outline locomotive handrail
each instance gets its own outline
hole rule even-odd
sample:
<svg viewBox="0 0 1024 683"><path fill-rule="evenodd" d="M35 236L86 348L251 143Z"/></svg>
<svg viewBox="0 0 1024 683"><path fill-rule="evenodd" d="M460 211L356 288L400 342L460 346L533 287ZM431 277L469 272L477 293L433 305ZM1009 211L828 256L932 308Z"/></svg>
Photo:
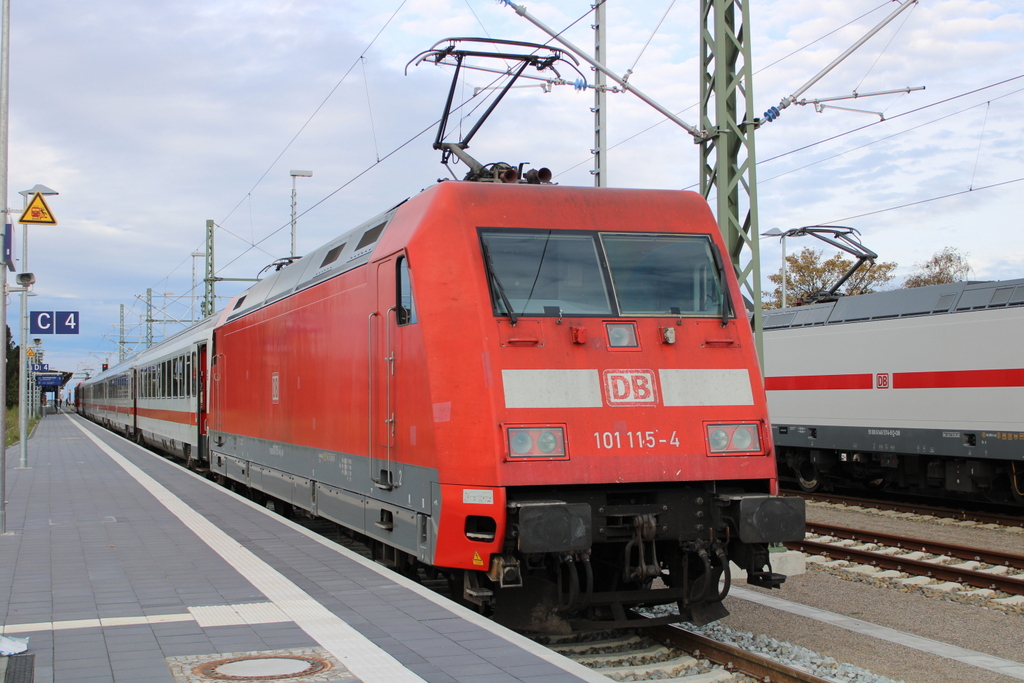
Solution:
<svg viewBox="0 0 1024 683"><path fill-rule="evenodd" d="M374 394L374 342L374 324L373 319L380 314L376 311L372 311L368 317L368 374L367 378L368 394L367 412L368 418L368 446L367 455L370 479L376 486L386 489L391 487L386 483L382 483L378 477L374 475L374 450L373 446L374 428Z"/></svg>

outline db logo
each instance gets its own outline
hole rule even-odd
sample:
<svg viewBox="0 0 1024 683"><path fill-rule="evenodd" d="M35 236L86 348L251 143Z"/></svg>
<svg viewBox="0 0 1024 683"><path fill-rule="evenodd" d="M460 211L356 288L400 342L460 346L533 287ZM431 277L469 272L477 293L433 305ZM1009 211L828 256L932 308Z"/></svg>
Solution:
<svg viewBox="0 0 1024 683"><path fill-rule="evenodd" d="M890 386L890 375L887 373L878 373L876 376L876 389L888 389Z"/></svg>
<svg viewBox="0 0 1024 683"><path fill-rule="evenodd" d="M624 405L657 405L657 387L654 372L650 370L604 370L603 375L603 388L606 401L609 406Z"/></svg>

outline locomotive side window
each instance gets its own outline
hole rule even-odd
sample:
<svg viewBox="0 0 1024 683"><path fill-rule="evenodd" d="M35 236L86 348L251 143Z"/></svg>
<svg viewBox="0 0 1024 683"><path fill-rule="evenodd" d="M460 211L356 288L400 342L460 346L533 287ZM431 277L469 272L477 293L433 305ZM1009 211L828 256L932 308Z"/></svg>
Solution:
<svg viewBox="0 0 1024 683"><path fill-rule="evenodd" d="M565 315L613 315L612 306L593 233L571 231L501 230L485 230L480 233L495 276L515 314L536 316L560 312ZM495 311L497 315L508 315L503 298L495 291Z"/></svg>
<svg viewBox="0 0 1024 683"><path fill-rule="evenodd" d="M407 257L399 257L397 268L397 286L396 290L397 322L399 326L417 323L417 314L413 297L411 277Z"/></svg>
<svg viewBox="0 0 1024 683"><path fill-rule="evenodd" d="M601 235L621 315L684 315L721 316L723 298L709 239L703 236L660 235L627 233L613 234L606 233Z"/></svg>

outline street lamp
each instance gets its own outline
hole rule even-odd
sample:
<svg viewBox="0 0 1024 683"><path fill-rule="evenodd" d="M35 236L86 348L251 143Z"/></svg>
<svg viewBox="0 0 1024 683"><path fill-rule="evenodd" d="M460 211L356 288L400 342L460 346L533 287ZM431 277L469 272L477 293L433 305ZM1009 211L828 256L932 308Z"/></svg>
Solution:
<svg viewBox="0 0 1024 683"><path fill-rule="evenodd" d="M781 290L781 308L787 308L786 287L787 264L786 257L786 240L787 232L783 232L778 228L774 228L761 234L762 237L780 237L782 248L782 264L781 273L782 277Z"/></svg>
<svg viewBox="0 0 1024 683"><path fill-rule="evenodd" d="M27 383L28 365L27 347L29 322L28 305L28 286L26 285L21 292L20 370L19 381L19 468L28 468L27 438L28 434L28 387ZM25 212L28 208L29 197L38 194L48 196L58 195L60 193L38 183L33 188L18 192L23 196ZM28 274L28 224L22 223L23 232L22 243L22 259L21 266L22 274Z"/></svg>
<svg viewBox="0 0 1024 683"><path fill-rule="evenodd" d="M313 172L306 170L291 170L290 172L293 182L291 197L291 257L296 258L296 199L297 195L296 188L296 177L312 177Z"/></svg>

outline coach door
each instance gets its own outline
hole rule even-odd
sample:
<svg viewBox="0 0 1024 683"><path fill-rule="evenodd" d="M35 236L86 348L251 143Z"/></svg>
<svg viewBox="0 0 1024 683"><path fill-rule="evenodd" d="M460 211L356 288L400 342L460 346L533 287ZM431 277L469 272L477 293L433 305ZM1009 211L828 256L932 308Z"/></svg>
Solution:
<svg viewBox="0 0 1024 683"><path fill-rule="evenodd" d="M197 441L200 458L205 458L207 454L206 438L208 414L206 402L207 343L197 345L196 350L192 352L191 373L190 371L191 393L196 419Z"/></svg>

